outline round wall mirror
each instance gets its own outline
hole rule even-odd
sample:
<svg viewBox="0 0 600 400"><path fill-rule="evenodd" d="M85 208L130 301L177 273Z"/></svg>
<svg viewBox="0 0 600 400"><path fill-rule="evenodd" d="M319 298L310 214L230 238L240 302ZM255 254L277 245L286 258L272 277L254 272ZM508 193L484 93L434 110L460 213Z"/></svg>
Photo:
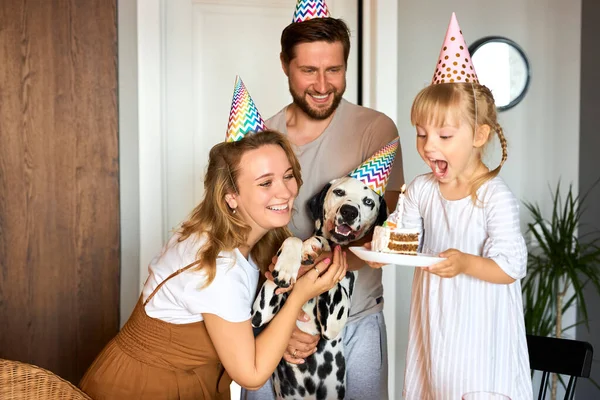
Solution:
<svg viewBox="0 0 600 400"><path fill-rule="evenodd" d="M489 88L494 96L496 106L499 111L507 110L518 104L526 94L530 80L530 70L528 60L523 50L512 40L497 36L489 36L478 40L469 47L473 65L477 74L479 82Z"/></svg>

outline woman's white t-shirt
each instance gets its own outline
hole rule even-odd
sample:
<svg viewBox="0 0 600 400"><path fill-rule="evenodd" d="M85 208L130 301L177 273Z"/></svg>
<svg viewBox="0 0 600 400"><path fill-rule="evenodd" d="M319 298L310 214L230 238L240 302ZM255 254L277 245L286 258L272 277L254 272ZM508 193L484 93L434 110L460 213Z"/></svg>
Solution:
<svg viewBox="0 0 600 400"><path fill-rule="evenodd" d="M145 310L148 316L173 324L185 324L204 320L202 313L211 313L231 322L241 322L250 319L252 305L256 292L259 275L259 269L251 258L247 259L236 249L230 252L221 252L216 261L216 274L213 281L205 288L206 275L203 270L194 270L195 266L169 279L157 292L146 305ZM147 299L157 286L177 270L185 267L196 260L198 251L205 241L203 237L194 235L179 243L180 234L174 234L159 254L148 264L149 276L143 288L143 302Z"/></svg>

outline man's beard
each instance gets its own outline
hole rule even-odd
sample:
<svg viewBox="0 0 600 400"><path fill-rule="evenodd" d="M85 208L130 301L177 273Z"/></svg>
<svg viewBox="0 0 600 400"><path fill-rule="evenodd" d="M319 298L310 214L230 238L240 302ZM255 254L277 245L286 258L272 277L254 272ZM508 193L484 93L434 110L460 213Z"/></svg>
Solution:
<svg viewBox="0 0 600 400"><path fill-rule="evenodd" d="M290 84L289 89L293 99L294 104L295 104L305 113L310 117L317 120L322 120L326 119L332 115L339 105L342 99L342 97L345 91L345 85L339 92L336 90L332 91L333 96L333 100L331 106L326 109L316 109L311 107L306 99L307 92L300 94L294 91Z"/></svg>

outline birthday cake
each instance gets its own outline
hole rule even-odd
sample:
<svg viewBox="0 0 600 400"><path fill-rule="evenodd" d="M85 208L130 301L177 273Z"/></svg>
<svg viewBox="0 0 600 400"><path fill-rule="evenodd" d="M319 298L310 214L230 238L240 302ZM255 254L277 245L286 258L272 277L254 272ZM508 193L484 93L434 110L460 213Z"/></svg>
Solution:
<svg viewBox="0 0 600 400"><path fill-rule="evenodd" d="M372 242L372 251L411 255L416 255L419 247L419 237L420 231L417 229L413 229L399 228L388 223L387 225L375 227Z"/></svg>
<svg viewBox="0 0 600 400"><path fill-rule="evenodd" d="M372 240L371 247L372 251L399 254L412 255L416 255L419 247L419 241L420 229L416 228L404 228L401 221L404 205L404 195L405 185L403 185L396 209L388 218L382 226L375 227Z"/></svg>

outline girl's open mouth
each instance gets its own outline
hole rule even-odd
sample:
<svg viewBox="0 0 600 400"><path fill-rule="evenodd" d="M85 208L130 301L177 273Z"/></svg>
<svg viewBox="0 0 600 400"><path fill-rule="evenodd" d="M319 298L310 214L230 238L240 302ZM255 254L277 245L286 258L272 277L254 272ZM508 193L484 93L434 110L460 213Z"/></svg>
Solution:
<svg viewBox="0 0 600 400"><path fill-rule="evenodd" d="M448 165L447 161L441 160L430 159L430 166L432 169L433 174L438 178L442 178L445 176L448 169Z"/></svg>

